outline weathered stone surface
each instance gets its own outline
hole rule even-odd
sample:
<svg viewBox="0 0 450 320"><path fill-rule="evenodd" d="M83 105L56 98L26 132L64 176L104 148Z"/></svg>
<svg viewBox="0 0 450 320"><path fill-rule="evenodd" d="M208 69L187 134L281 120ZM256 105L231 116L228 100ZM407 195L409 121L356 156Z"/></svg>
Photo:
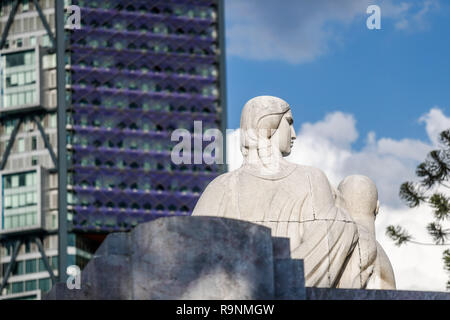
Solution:
<svg viewBox="0 0 450 320"><path fill-rule="evenodd" d="M286 300L302 300L306 299L306 291L304 277L304 271L303 260L293 259L274 259L275 291L275 299Z"/></svg>
<svg viewBox="0 0 450 320"><path fill-rule="evenodd" d="M130 263L130 257L123 255L109 255L107 256L99 256L93 258L82 272L81 283L82 289L89 299L100 299L104 300L119 299L132 299L132 287L130 281L132 271L132 267Z"/></svg>
<svg viewBox="0 0 450 320"><path fill-rule="evenodd" d="M274 265L274 274L275 294L274 298L282 300L286 299L293 300L302 300L306 299L304 272L303 260L291 259L290 256L290 239L281 237L272 237Z"/></svg>
<svg viewBox="0 0 450 320"><path fill-rule="evenodd" d="M117 233L113 233L108 235L108 241L104 241L100 246L95 253L95 256L108 255L129 255L130 249L130 237L128 232L119 232Z"/></svg>
<svg viewBox="0 0 450 320"><path fill-rule="evenodd" d="M104 300L117 299L131 299L132 295L132 289L130 285L130 276L132 271L131 267L130 250L130 233L114 233L109 235L98 249L89 263L83 271L81 276L82 290L69 290L72 291L78 291L82 293L85 299L100 299Z"/></svg>
<svg viewBox="0 0 450 320"><path fill-rule="evenodd" d="M191 299L263 299L272 297L274 288L273 275L272 242L269 229L250 223L227 219L201 217L197 218L187 217L175 217L177 218L159 219L153 222L138 225L132 234L132 259L133 271L132 284L135 299L172 299L176 298Z"/></svg>
<svg viewBox="0 0 450 320"><path fill-rule="evenodd" d="M142 224L129 233L118 233L109 235L97 251L93 258L82 272L81 281L81 290L68 290L63 283L56 286L45 299L269 299L274 297L274 270L273 247L270 229L256 224L237 220L209 217L169 217ZM280 243L278 252L289 252L289 248L283 250ZM284 245L290 245L285 240ZM287 270L287 266L280 269ZM303 277L301 271L298 276Z"/></svg>
<svg viewBox="0 0 450 320"><path fill-rule="evenodd" d="M394 271L387 255L376 239L375 226L375 219L379 209L378 193L376 185L369 177L360 175L352 175L347 177L340 183L336 192L337 198L343 198L338 201L347 209L358 228L359 240L342 275L340 284L347 284L338 286L341 288L372 289L377 289L392 290L396 289Z"/></svg>
<svg viewBox="0 0 450 320"><path fill-rule="evenodd" d="M290 240L289 238L281 237L272 237L273 257L275 259L286 259L290 258Z"/></svg>

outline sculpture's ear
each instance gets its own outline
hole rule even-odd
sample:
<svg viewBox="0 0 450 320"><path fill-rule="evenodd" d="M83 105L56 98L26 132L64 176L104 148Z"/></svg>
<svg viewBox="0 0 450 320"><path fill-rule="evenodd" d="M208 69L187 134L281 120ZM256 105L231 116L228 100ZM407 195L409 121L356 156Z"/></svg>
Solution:
<svg viewBox="0 0 450 320"><path fill-rule="evenodd" d="M374 213L375 217L378 215L380 203L379 204L379 200L377 200L377 203L376 208Z"/></svg>

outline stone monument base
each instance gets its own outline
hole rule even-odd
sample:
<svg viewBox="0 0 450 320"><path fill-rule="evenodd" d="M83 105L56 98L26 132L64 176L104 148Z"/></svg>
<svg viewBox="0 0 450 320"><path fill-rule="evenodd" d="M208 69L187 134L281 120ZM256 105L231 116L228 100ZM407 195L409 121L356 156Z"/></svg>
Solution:
<svg viewBox="0 0 450 320"><path fill-rule="evenodd" d="M319 288L305 288L303 261L290 258L289 239L272 237L270 229L259 225L239 220L211 217L168 217L141 224L129 233L113 233L107 237L81 274L81 288L69 290L66 283L57 283L43 299L50 300L81 300L114 299L126 300L159 299L233 300L286 299L304 300L339 299L450 299L450 293L405 291L327 289Z"/></svg>

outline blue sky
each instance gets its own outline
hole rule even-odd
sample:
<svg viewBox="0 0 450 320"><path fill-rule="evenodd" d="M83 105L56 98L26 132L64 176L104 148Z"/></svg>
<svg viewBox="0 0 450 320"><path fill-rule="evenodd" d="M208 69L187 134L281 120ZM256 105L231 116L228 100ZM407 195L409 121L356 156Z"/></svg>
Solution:
<svg viewBox="0 0 450 320"><path fill-rule="evenodd" d="M230 129L239 127L240 112L245 102L252 97L265 94L282 97L293 106L294 119L297 123L318 121L328 113L337 110L354 115L359 136L353 147L357 149L362 146L369 131L375 131L378 137L388 136L395 139L414 138L423 140L427 138L423 123L417 120L432 107L437 106L445 112L450 105L450 6L442 1L370 1L369 4L378 4L381 9L381 30L368 30L365 22L369 15L365 11L368 5L355 4L351 1L341 1L345 8L334 8L339 1L319 1L318 8L312 8L306 0L284 1L284 8L277 9L272 0L261 0L254 6L241 7L233 0L226 0L227 60L228 122ZM285 55L282 50L267 58L260 58L257 54L236 53L233 29L237 28L240 36L244 40L248 31L248 37L256 38L251 23L261 30L257 41L253 41L251 45L264 51L264 41L274 46L280 45L274 38L264 36L267 29L271 29L286 39L281 44L291 55ZM313 35L319 33L320 45L326 48L308 58L298 61L291 61L298 50L301 57L305 32ZM322 23L292 22L296 15L307 14L308 7L317 15L324 14L316 18ZM266 2L270 17L264 16L263 7ZM292 16L286 17L288 11Z"/></svg>
<svg viewBox="0 0 450 320"><path fill-rule="evenodd" d="M432 242L424 226L434 219L427 205L411 210L398 197L399 186L406 181L418 181L414 171L430 150L437 148L437 138L440 131L450 128L450 1L438 0L313 0L224 0L226 8L228 112L228 127L234 129L239 127L241 108L250 98L260 95L276 95L291 103L297 136L289 161L317 167L324 171L332 185L336 186L345 177L352 174L363 174L373 179L377 186L381 209L376 221L377 239L386 251L393 265L398 288L406 290L430 290L443 291L448 278L442 263L442 247L408 245L397 248L385 233L387 225L402 225L417 241ZM239 130L228 135L227 154L230 171L239 168L242 160L239 149ZM367 6L377 4L381 10L381 30L367 30Z"/></svg>

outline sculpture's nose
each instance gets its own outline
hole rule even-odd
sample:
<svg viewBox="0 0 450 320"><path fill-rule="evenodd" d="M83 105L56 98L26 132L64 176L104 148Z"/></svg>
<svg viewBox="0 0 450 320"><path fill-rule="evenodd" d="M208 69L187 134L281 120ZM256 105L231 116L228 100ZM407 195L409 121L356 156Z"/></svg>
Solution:
<svg viewBox="0 0 450 320"><path fill-rule="evenodd" d="M296 134L294 129L292 125L291 127L291 140L296 140Z"/></svg>

